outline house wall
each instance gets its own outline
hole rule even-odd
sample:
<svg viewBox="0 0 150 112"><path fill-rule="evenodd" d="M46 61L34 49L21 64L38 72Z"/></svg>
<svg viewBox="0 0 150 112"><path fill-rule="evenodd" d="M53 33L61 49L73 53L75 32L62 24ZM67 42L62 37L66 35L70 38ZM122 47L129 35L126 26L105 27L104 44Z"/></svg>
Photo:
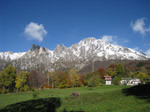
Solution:
<svg viewBox="0 0 150 112"><path fill-rule="evenodd" d="M106 81L106 85L112 85L112 81Z"/></svg>

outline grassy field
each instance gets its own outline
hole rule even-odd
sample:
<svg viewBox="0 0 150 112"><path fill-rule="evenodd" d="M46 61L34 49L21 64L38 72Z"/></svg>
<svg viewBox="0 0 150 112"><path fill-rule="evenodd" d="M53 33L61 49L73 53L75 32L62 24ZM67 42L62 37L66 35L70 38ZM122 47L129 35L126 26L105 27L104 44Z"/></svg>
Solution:
<svg viewBox="0 0 150 112"><path fill-rule="evenodd" d="M130 88L126 86L116 86L112 85L114 86L104 86L92 88L86 87L77 88L59 89L53 89L39 90L32 92L11 93L5 94L0 94L0 108L1 108L0 112L52 112L102 112L150 112L150 103L149 92L146 92L146 94L135 94L142 91L141 89L133 88L135 87ZM72 97L71 94L73 92L77 92L75 91L80 92L80 96L76 97ZM33 94L35 95L36 99L33 99ZM150 88L146 88L147 90Z"/></svg>

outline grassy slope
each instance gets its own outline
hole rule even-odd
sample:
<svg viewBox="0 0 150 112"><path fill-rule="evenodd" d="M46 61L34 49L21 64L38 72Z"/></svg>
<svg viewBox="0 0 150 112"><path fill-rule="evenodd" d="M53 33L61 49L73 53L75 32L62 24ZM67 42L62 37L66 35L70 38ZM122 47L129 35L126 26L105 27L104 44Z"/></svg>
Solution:
<svg viewBox="0 0 150 112"><path fill-rule="evenodd" d="M39 97L38 98L58 97L62 98L61 99L61 104L60 108L57 109L57 111L62 111L65 109L68 111L77 110L79 111L80 110L88 112L133 112L149 112L150 110L150 103L148 100L144 99L140 99L134 96L125 96L123 92L122 93L122 89L126 88L126 86L103 86L101 87L97 87L93 89L92 88L84 87L80 88L60 89L52 89L35 91L39 93L38 95ZM23 93L19 93L15 94L16 93L2 94L0 96L0 108L4 107L8 105L23 101L30 100L32 99L33 92L21 92ZM77 91L80 92L81 95L77 98L71 97L70 93Z"/></svg>

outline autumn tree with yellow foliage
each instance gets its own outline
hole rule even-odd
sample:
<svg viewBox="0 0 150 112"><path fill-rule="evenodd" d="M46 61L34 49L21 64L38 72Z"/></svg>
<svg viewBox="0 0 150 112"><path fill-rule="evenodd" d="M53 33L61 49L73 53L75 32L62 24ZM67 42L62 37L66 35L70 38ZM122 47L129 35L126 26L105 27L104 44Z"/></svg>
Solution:
<svg viewBox="0 0 150 112"><path fill-rule="evenodd" d="M69 78L71 82L71 86L74 87L78 87L82 85L79 74L78 74L76 70L72 69L69 71Z"/></svg>
<svg viewBox="0 0 150 112"><path fill-rule="evenodd" d="M22 71L19 71L16 76L15 84L16 82L15 86L17 89L17 93L20 89L24 90L22 89L27 89L28 87L29 86L25 85L27 81L27 77L26 72Z"/></svg>

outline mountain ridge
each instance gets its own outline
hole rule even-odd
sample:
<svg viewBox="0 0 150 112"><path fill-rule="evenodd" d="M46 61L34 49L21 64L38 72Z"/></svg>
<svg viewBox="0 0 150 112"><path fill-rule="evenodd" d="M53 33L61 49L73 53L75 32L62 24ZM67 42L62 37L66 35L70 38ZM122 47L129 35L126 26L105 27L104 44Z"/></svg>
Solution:
<svg viewBox="0 0 150 112"><path fill-rule="evenodd" d="M66 68L72 67L80 70L81 69L89 63L90 60L95 61L114 60L147 60L148 58L147 56L143 54L132 49L121 46L111 44L107 42L100 40L102 39L98 39L91 37L93 38L86 38L75 44L69 47L67 47L63 45L60 46L59 43L53 51L48 49L48 48L37 46L39 45L32 45L32 48L30 49L26 52L19 53L7 52L0 52L0 59L9 60L15 67L19 67L20 69L24 69L26 70L30 68L37 68L43 66L44 69L49 71L53 71L61 68L65 69Z"/></svg>

